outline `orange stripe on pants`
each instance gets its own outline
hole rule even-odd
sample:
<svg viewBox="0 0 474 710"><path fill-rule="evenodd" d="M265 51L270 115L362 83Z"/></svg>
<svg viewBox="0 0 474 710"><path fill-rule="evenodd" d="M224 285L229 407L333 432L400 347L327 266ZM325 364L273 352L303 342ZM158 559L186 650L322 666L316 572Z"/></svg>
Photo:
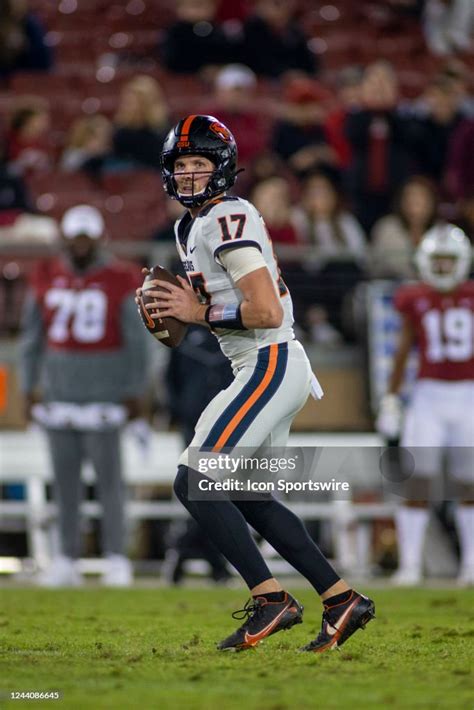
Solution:
<svg viewBox="0 0 474 710"><path fill-rule="evenodd" d="M270 345L269 361L266 372L261 382L252 394L241 407L227 425L213 448L213 451L219 451L226 443L235 429L240 423L244 417L265 391L270 383L275 372L278 356L278 343Z"/></svg>

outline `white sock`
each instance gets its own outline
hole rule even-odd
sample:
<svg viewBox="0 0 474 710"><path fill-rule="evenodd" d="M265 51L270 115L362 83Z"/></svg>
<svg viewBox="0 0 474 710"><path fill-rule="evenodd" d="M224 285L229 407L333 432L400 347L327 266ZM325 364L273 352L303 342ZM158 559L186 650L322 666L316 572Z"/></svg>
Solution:
<svg viewBox="0 0 474 710"><path fill-rule="evenodd" d="M399 559L399 568L414 570L421 572L424 540L430 513L429 509L421 508L414 508L403 506L397 510L395 518L397 531L397 535Z"/></svg>
<svg viewBox="0 0 474 710"><path fill-rule="evenodd" d="M455 512L456 525L459 538L461 557L460 565L462 569L470 569L474 568L474 505L458 505Z"/></svg>

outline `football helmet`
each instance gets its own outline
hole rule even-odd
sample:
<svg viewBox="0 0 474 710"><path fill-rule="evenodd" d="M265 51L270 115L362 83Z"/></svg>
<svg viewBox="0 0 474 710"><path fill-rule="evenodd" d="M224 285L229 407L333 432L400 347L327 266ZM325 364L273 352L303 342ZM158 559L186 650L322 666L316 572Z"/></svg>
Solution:
<svg viewBox="0 0 474 710"><path fill-rule="evenodd" d="M213 197L227 190L235 183L237 162L237 147L234 137L228 128L215 117L207 115L189 115L179 121L169 133L164 142L161 154L161 170L165 190L169 196L177 200L187 208L200 206ZM174 175L174 165L177 158L184 155L201 155L211 160L215 167L204 190L199 192L185 195L178 192L177 185Z"/></svg>
<svg viewBox="0 0 474 710"><path fill-rule="evenodd" d="M415 261L421 277L424 281L440 291L450 291L467 278L469 273L471 262L471 246L466 234L459 228L450 223L434 225L424 236L415 254ZM437 270L436 257L451 257L453 261L452 267L449 272Z"/></svg>

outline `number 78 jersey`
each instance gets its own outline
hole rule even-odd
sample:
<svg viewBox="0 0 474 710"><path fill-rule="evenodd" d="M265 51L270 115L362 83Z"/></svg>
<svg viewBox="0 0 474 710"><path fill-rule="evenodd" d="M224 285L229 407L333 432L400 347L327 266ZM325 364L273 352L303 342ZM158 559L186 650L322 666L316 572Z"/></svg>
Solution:
<svg viewBox="0 0 474 710"><path fill-rule="evenodd" d="M32 279L32 286L35 299L40 309L47 342L49 349L68 351L102 351L117 350L123 346L122 337L122 305L127 298L131 298L141 278L138 268L132 265L113 261L98 264L84 273L75 272L65 258L58 258L39 263Z"/></svg>
<svg viewBox="0 0 474 710"><path fill-rule="evenodd" d="M287 342L294 339L293 322L293 308L290 295L281 277L270 239L263 220L254 206L246 200L236 197L225 196L208 204L193 220L188 212L176 225L176 237L178 252L189 281L204 303L223 306L239 304L242 300L242 295L223 265L221 257L226 250L247 247L256 247L262 254L280 296L284 314L281 327L272 329L239 330L217 329L215 333L218 338L223 353L231 360L251 350L275 343Z"/></svg>
<svg viewBox="0 0 474 710"><path fill-rule="evenodd" d="M423 283L401 286L394 295L394 305L409 321L414 329L419 351L420 361L418 377L451 381L474 380L474 281L467 281L459 285L452 293L442 293Z"/></svg>

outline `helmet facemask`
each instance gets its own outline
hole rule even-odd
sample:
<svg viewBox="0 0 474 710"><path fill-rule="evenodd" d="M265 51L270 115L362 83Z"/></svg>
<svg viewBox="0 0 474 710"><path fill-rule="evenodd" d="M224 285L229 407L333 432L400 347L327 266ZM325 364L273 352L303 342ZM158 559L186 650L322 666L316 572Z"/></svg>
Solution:
<svg viewBox="0 0 474 710"><path fill-rule="evenodd" d="M197 153L195 154L203 157L208 158L215 166L212 172L205 171L188 173L192 181L192 189L189 195L179 193L178 186L175 175L180 173L174 169L175 161L187 153L178 152L173 152L168 155L163 156L162 170L165 180L165 188L169 196L177 200L184 206L188 208L193 207L200 206L210 199L223 192L235 181L230 182L224 175L224 171L222 166L216 167L215 164L215 158L212 154ZM194 187L195 177L205 173L209 176L206 186L199 191L195 191Z"/></svg>
<svg viewBox="0 0 474 710"><path fill-rule="evenodd" d="M171 178L173 185L173 189L177 200L186 207L190 207L199 206L209 199L209 192L208 188L215 171L214 164L212 170L193 171L177 170L173 167ZM183 182L184 179L184 193L182 184L180 192L179 182ZM206 178L203 187L201 178Z"/></svg>
<svg viewBox="0 0 474 710"><path fill-rule="evenodd" d="M458 255L454 254L438 254L434 253L430 258L429 278L431 279L431 283L440 291L451 291L459 282L459 272L460 260Z"/></svg>
<svg viewBox="0 0 474 710"><path fill-rule="evenodd" d="M163 151L161 155L161 167L165 190L170 197L177 200L187 208L200 206L214 197L226 191L234 184L236 177L237 150L233 136L224 125L211 116L191 116L179 123L169 134L165 142ZM178 157L191 156L203 156L211 161L215 167L209 175L209 179L206 186L202 189L195 191L194 186L194 178L190 195L179 193L176 178L175 163ZM184 124L187 132L183 136Z"/></svg>

